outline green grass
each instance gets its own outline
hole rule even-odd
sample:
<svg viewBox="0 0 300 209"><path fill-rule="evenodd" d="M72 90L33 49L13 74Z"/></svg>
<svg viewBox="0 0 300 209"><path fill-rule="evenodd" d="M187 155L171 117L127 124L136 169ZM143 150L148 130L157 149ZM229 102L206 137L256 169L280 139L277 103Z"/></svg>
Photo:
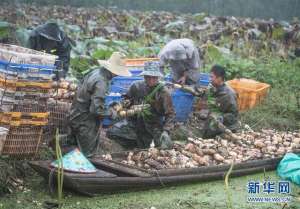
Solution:
<svg viewBox="0 0 300 209"><path fill-rule="evenodd" d="M296 103L293 101L289 101L290 94L279 88L271 89L269 94L261 104L250 110L240 113L242 123L250 125L253 129L258 130L264 128L268 128L280 130L284 131L287 130L298 130L300 127L300 113L298 108L292 105Z"/></svg>
<svg viewBox="0 0 300 209"><path fill-rule="evenodd" d="M68 193L64 195L65 197L62 209L137 209L142 209L154 207L158 209L191 209L195 208L208 209L220 209L227 208L226 200L228 198L225 190L224 181L215 181L213 182L197 183L174 187L168 187L160 189L154 189L141 192L126 192L117 194L105 195L101 195L91 198L77 195L73 193ZM16 193L10 196L4 197L0 199L0 209L42 209L44 201L55 201L49 194L46 184L40 177L33 176L27 188L28 191ZM246 202L247 192L247 184L249 180L258 180L262 182L264 178L264 173L229 179L229 189L232 196L232 204L234 209L281 209L284 205L272 203L259 203L251 204ZM291 196L293 201L283 208L287 209L300 209L300 187L292 184L292 192ZM277 181L279 179L274 172L267 172L266 174L272 180Z"/></svg>

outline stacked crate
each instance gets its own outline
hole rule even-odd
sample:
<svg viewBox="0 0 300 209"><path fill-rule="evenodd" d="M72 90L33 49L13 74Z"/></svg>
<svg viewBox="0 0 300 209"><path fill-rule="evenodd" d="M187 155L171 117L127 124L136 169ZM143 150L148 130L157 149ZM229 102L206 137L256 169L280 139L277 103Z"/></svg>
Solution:
<svg viewBox="0 0 300 209"><path fill-rule="evenodd" d="M53 66L57 57L33 50L17 46L0 44L0 125L10 129L9 130L3 149L2 154L18 157L32 157L37 153L42 141L44 127L48 124L49 113L47 111L47 101L50 96L50 92L52 84L52 79L55 67Z"/></svg>
<svg viewBox="0 0 300 209"><path fill-rule="evenodd" d="M45 131L45 137L48 142L52 141L58 128L59 132L59 136L61 141L66 141L67 136L68 132L68 117L72 102L74 98L76 89L77 89L77 85L73 82L62 80L57 82L56 81L52 83L52 87L50 93L50 98L47 104L48 112L50 113L49 118L49 122L46 130Z"/></svg>
<svg viewBox="0 0 300 209"><path fill-rule="evenodd" d="M72 102L68 101L58 101L60 100L49 99L48 102L47 107L50 114L49 115L49 119L48 124L45 130L45 136L44 134L45 139L48 143L49 144L53 144L53 140L55 136L57 129L59 132L59 136L60 140L63 146L67 139L68 129L68 117Z"/></svg>

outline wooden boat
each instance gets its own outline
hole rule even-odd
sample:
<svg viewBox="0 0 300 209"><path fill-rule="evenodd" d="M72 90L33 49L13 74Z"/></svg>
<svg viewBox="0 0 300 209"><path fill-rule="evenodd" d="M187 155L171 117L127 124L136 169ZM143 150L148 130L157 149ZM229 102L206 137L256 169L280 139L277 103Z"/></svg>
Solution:
<svg viewBox="0 0 300 209"><path fill-rule="evenodd" d="M169 169L150 171L127 165L111 160L105 160L96 157L90 160L97 167L97 172L92 174L83 174L67 172L64 172L64 187L82 194L89 195L93 195L99 193L109 193L130 190L144 189L155 187L161 187L186 183L196 182L200 182L223 179L230 167L230 165L226 165L208 166L195 168L181 169ZM275 158L271 159L255 160L245 162L243 163L235 164L230 175L232 177L242 176L265 171L274 170L281 159L282 158ZM56 182L56 170L50 166L50 161L34 161L30 163L31 167L42 176L51 182Z"/></svg>

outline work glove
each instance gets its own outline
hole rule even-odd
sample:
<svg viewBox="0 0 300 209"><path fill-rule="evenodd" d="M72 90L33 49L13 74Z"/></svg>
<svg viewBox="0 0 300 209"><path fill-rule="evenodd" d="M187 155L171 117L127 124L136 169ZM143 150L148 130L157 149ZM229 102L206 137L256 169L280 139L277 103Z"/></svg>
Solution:
<svg viewBox="0 0 300 209"><path fill-rule="evenodd" d="M131 105L131 101L127 99L123 99L125 100L122 100L121 104L123 108L129 108Z"/></svg>
<svg viewBox="0 0 300 209"><path fill-rule="evenodd" d="M217 119L217 121L221 122L222 124L224 120L223 116L218 116Z"/></svg>
<svg viewBox="0 0 300 209"><path fill-rule="evenodd" d="M224 120L222 115L214 113L211 113L210 116L215 120L221 123L223 123Z"/></svg>
<svg viewBox="0 0 300 209"><path fill-rule="evenodd" d="M207 91L207 88L200 87L196 86L194 86L195 92L197 92L197 96L202 97L204 97L207 93L208 89Z"/></svg>
<svg viewBox="0 0 300 209"><path fill-rule="evenodd" d="M108 114L110 118L114 120L118 118L118 112L112 107L111 106L108 110Z"/></svg>
<svg viewBox="0 0 300 209"><path fill-rule="evenodd" d="M120 114L118 114L121 109L122 109L122 105L120 103L114 102L110 104L109 107L108 111L110 118L115 119L117 119L119 115Z"/></svg>
<svg viewBox="0 0 300 209"><path fill-rule="evenodd" d="M209 114L209 110L207 109L203 109L201 110L200 110L199 114L199 118L203 120L207 119Z"/></svg>
<svg viewBox="0 0 300 209"><path fill-rule="evenodd" d="M163 131L160 137L159 141L160 143L160 147L163 149L171 149L173 147L173 143L167 131Z"/></svg>

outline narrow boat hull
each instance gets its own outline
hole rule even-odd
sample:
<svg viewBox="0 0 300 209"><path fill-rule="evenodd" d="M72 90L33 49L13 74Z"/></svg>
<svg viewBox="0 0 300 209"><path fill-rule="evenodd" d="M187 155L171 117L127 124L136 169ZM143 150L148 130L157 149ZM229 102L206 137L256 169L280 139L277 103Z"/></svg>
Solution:
<svg viewBox="0 0 300 209"><path fill-rule="evenodd" d="M155 187L162 187L186 183L199 182L224 179L224 177L228 171L230 165L214 166L186 169L177 169L163 170L155 172L149 172L149 175L136 176L128 175L127 177L122 169L118 168L107 167L107 164L103 165L103 160L99 160L93 159L92 162L98 169L97 173L93 174L80 174L68 172L64 172L64 187L82 194L88 195L92 195L100 193L109 193L118 192L126 190L143 190ZM230 176L233 177L242 176L275 169L281 158L274 158L274 159L251 161L241 164L236 164ZM31 167L42 176L51 182L56 183L56 170L49 166L50 162L48 161L35 161L30 163ZM119 173L123 173L120 177Z"/></svg>

